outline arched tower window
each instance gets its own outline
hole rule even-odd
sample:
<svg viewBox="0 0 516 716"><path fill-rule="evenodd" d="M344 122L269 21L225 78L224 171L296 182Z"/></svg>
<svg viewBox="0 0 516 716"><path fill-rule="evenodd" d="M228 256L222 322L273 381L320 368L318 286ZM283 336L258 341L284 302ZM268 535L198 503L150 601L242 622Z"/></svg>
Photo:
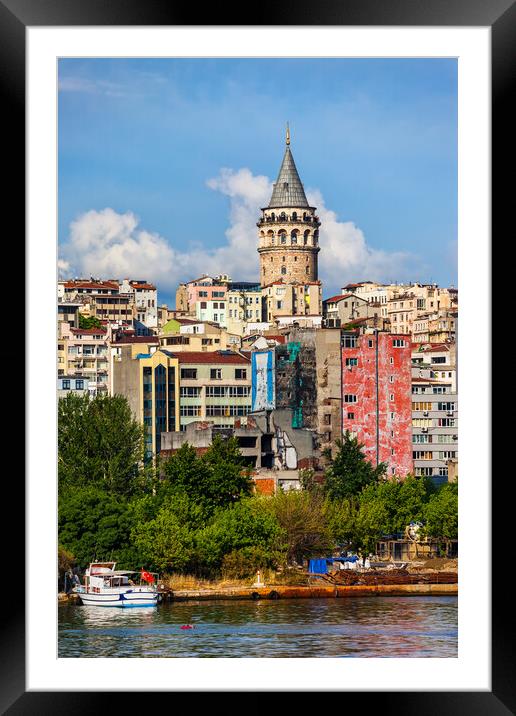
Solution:
<svg viewBox="0 0 516 716"><path fill-rule="evenodd" d="M297 244L298 242L298 234L297 230L293 230L291 233L291 244Z"/></svg>
<svg viewBox="0 0 516 716"><path fill-rule="evenodd" d="M275 214L273 211L270 216L271 220L275 221L273 220L275 220Z"/></svg>
<svg viewBox="0 0 516 716"><path fill-rule="evenodd" d="M281 274L284 275L288 272L287 271L286 266L282 266L281 269Z"/></svg>
<svg viewBox="0 0 516 716"><path fill-rule="evenodd" d="M282 221L286 221L287 217L286 218L286 214L285 212L281 212L280 216L280 220Z"/></svg>
<svg viewBox="0 0 516 716"><path fill-rule="evenodd" d="M310 232L309 230L306 230L303 235L303 244L306 245L308 244L308 240Z"/></svg>
<svg viewBox="0 0 516 716"><path fill-rule="evenodd" d="M317 229L314 233L314 245L317 245L318 241L319 233Z"/></svg>
<svg viewBox="0 0 516 716"><path fill-rule="evenodd" d="M279 233L280 243L282 244L286 244L286 240L287 236L285 231L280 231Z"/></svg>
<svg viewBox="0 0 516 716"><path fill-rule="evenodd" d="M293 221L297 221L297 212L293 212L292 215L292 219Z"/></svg>

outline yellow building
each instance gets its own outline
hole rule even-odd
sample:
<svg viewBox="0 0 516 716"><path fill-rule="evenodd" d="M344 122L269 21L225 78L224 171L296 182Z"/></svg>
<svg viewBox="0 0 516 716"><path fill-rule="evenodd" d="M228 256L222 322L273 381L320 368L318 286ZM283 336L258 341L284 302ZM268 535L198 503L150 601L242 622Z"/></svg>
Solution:
<svg viewBox="0 0 516 716"><path fill-rule="evenodd" d="M145 456L147 460L161 451L161 433L179 430L179 359L166 350L158 349L151 353L136 352L135 345L128 344L121 347L114 361L113 378L113 394L120 394L126 397L135 416L144 427Z"/></svg>

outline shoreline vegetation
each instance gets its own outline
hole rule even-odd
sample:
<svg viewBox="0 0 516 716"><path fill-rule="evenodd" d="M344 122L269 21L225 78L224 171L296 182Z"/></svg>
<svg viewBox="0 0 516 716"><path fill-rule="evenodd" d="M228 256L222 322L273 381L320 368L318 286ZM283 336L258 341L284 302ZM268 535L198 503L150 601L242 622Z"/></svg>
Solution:
<svg viewBox="0 0 516 716"><path fill-rule="evenodd" d="M268 588L336 589L302 570L309 559L349 552L365 558L375 554L377 542L386 535L401 535L410 522L420 522L420 538L430 538L445 546L447 541L457 539L457 512L458 486L456 482L437 487L425 477L386 478L385 465L372 466L363 455L360 444L347 433L331 455L326 455L327 465L322 485L315 481L313 471L306 470L301 474L302 489L266 496L255 494L251 473L243 463L236 441L216 436L206 453L199 455L188 443L166 460L144 461L144 429L133 419L127 400L121 396L84 398L70 394L59 401L58 444L58 478L59 590L63 585L64 573L71 568L80 574L91 561L116 561L119 569L144 569L159 573L173 595L183 591L207 591L227 593L229 589L251 589L259 569Z"/></svg>

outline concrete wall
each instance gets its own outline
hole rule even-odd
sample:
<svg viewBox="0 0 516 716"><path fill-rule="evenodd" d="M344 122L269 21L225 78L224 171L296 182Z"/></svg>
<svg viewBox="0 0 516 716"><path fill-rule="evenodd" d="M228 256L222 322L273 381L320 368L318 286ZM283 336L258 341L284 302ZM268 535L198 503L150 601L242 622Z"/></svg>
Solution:
<svg viewBox="0 0 516 716"><path fill-rule="evenodd" d="M413 472L412 447L411 362L411 345L410 336L385 333L366 333L356 336L356 347L342 347L342 392L343 430L352 432L364 447L364 452L373 464L384 461L388 466L388 474L403 477ZM346 359L357 360L357 365L346 365ZM355 397L355 402L347 402L346 396ZM402 340L403 346L394 345Z"/></svg>

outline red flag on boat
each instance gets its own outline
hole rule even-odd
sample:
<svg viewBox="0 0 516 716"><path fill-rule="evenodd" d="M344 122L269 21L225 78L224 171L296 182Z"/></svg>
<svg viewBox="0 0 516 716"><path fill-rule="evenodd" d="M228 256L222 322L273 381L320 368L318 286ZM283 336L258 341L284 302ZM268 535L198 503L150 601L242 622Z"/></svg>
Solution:
<svg viewBox="0 0 516 716"><path fill-rule="evenodd" d="M153 575L146 571L141 571L141 579L148 583L154 583L155 580Z"/></svg>

